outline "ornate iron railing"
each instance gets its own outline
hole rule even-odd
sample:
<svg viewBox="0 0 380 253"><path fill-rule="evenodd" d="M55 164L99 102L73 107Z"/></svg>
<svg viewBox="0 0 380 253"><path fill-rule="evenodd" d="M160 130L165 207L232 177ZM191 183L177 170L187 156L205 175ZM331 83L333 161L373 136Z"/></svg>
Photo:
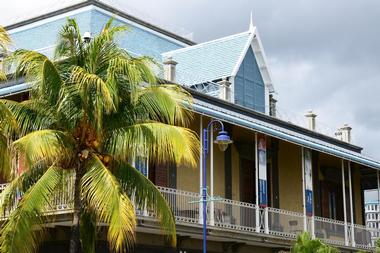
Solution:
<svg viewBox="0 0 380 253"><path fill-rule="evenodd" d="M304 231L310 232L312 236L333 245L342 246L351 246L369 250L374 248L374 234L379 234L380 230L360 225L354 225L331 219L319 217L305 217L302 213L268 207L260 209L257 205L238 201L221 198L217 198L212 205L208 204L208 225L210 228L215 227L228 230L246 232L254 234L268 234L291 240L295 239L298 234ZM158 188L167 201L173 212L177 223L184 225L189 224L202 224L202 214L201 195L197 193L162 187ZM46 210L46 215L54 215L73 212L73 182L72 178L68 178L68 181L62 184L62 188L53 199L52 203ZM7 210L1 214L1 219L6 219L23 196L16 194L12 210ZM153 212L142 210L137 210L137 215L141 218L147 217L154 218ZM0 184L0 193L6 188L7 184Z"/></svg>

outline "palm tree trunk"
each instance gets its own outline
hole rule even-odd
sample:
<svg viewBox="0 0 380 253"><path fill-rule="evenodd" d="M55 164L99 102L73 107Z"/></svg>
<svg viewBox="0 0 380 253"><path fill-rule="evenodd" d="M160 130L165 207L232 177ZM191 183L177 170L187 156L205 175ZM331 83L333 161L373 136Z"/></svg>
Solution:
<svg viewBox="0 0 380 253"><path fill-rule="evenodd" d="M74 207L73 222L72 231L71 229L70 247L69 252L72 253L79 253L81 252L80 231L80 220L82 208L81 203L80 193L81 191L80 187L80 183L82 176L80 166L80 162L78 162L78 166L76 170L74 188Z"/></svg>

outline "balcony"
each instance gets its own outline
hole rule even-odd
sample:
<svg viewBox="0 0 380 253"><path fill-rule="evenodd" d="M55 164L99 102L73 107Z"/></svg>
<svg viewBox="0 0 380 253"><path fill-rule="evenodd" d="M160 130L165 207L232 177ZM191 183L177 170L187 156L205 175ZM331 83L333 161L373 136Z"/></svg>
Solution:
<svg viewBox="0 0 380 253"><path fill-rule="evenodd" d="M341 221L319 217L306 217L301 213L278 209L270 207L262 208L253 204L221 198L216 201L208 205L208 228L231 232L275 238L289 241L289 243L296 238L297 234L307 231L319 239L333 245L338 246L354 247L366 250L373 250L375 238L371 235L378 233L377 229L349 223L346 224ZM202 227L202 205L196 202L201 199L201 195L197 193L162 187L157 187L166 199L172 210L178 225L196 227ZM59 215L71 213L73 209L73 193L68 189L72 189L72 180L53 198L52 204L46 211L46 215ZM138 210L137 212L139 219L152 218L151 212ZM7 210L2 215L1 219L3 220L7 218L12 210ZM0 186L0 192L4 190L6 183ZM15 199L15 205L21 197Z"/></svg>

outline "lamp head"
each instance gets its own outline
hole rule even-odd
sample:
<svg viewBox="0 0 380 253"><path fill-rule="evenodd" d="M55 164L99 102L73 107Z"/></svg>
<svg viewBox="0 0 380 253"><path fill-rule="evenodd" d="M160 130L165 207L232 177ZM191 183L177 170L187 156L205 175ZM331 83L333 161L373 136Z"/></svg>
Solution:
<svg viewBox="0 0 380 253"><path fill-rule="evenodd" d="M230 137L226 131L220 131L217 136L215 141L213 142L219 145L218 146L221 151L225 151L228 147L229 144L233 143L233 142Z"/></svg>

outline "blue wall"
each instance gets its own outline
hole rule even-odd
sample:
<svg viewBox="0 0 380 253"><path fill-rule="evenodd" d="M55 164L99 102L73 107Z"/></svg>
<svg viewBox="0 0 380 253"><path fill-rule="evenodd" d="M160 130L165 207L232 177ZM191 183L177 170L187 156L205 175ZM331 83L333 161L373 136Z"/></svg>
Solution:
<svg viewBox="0 0 380 253"><path fill-rule="evenodd" d="M245 57L235 78L234 82L235 88L234 87L235 99L235 103L255 110L261 112L265 113L265 88L263 80L257 63L253 51L250 47Z"/></svg>
<svg viewBox="0 0 380 253"><path fill-rule="evenodd" d="M132 25L128 25L130 30L126 32L118 37L117 40L122 47L136 54L150 56L154 58L158 61L161 61L161 53L183 47L180 43L176 43L172 41ZM33 49L34 50L48 47L55 44L57 40L57 36L62 26L66 23L66 18L62 18L42 25L25 30L13 33L11 36L14 42L14 46L17 48ZM79 24L82 33L89 30L93 35L99 33L104 24L107 22L110 16L93 9L69 17L75 18ZM115 19L114 24L123 24L123 22Z"/></svg>

